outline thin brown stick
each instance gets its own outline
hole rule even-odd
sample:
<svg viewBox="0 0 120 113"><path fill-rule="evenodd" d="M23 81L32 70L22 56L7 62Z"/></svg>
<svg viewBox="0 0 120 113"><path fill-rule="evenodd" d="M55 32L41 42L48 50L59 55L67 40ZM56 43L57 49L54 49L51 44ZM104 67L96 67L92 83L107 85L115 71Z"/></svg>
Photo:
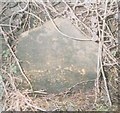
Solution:
<svg viewBox="0 0 120 113"><path fill-rule="evenodd" d="M101 69L102 75L104 82L105 87L107 94L108 99L109 101L109 105L112 106L112 104L109 91L108 88L106 78L103 67L103 62L102 64L103 59L102 58L102 53L100 58L101 62ZM101 45L101 52L103 52L104 45L103 47L104 43L104 36L105 24L105 20L107 12L107 8L108 0L106 0L105 4L105 8L104 17L102 29L103 29L101 39L101 43L100 41Z"/></svg>
<svg viewBox="0 0 120 113"><path fill-rule="evenodd" d="M65 35L62 31L60 31L58 27L53 20L50 15L48 11L44 2L43 1L43 0L42 1L42 4L49 18L54 26L58 32L67 38L78 41L92 41L92 39L83 39L77 38L70 36L69 37L66 33Z"/></svg>
<svg viewBox="0 0 120 113"><path fill-rule="evenodd" d="M2 33L7 46L8 46L9 49L16 62L16 64L17 64L19 69L21 73L24 77L30 86L31 89L33 89L31 83L28 78L23 71L23 70L20 64L18 59L10 46L8 42L8 39L1 27L0 28L0 29Z"/></svg>

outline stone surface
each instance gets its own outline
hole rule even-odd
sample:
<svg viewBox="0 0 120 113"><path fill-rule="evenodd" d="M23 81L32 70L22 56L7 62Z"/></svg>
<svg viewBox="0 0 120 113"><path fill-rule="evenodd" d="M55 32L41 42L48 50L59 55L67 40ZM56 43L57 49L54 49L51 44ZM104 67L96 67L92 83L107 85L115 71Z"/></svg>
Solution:
<svg viewBox="0 0 120 113"><path fill-rule="evenodd" d="M81 81L89 79L94 79L96 76L97 53L98 46L95 42L89 41L77 41L67 38L58 32L50 21L46 23L41 27L33 29L28 32L23 33L20 37L19 44L18 42L17 49L17 54L18 58L22 61L21 65L22 65L24 70L25 70L26 75L31 79L32 83L33 86L35 90L45 89L49 92L53 92L58 93L56 92L64 91L65 89L70 87ZM57 18L56 20L55 18L55 22L61 31L67 35L82 39L86 37L79 31L71 23L68 19Z"/></svg>

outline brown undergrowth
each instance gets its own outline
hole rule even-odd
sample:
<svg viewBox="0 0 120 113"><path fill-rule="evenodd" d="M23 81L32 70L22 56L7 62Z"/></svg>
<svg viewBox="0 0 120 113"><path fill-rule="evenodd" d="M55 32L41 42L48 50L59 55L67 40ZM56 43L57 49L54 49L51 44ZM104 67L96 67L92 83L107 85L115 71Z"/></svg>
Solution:
<svg viewBox="0 0 120 113"><path fill-rule="evenodd" d="M75 111L78 110L82 111L91 110L101 111L110 110L116 110L118 102L118 93L119 95L118 88L118 73L120 66L118 61L120 57L118 49L118 21L119 23L118 14L119 10L118 9L117 0L102 0L98 2L97 0L88 3L87 1L81 2L78 0L75 2L67 2L63 0L62 2L50 2L45 3L44 1L40 2L37 2L33 0L33 2L0 2L0 37L3 43L1 55L2 55L1 70L2 80L2 84L4 88L4 93L3 97L4 105L3 110L9 111L13 110L14 111L39 110L43 111L50 110L50 111L61 110ZM91 40L99 44L98 52L97 73L97 77L95 81L95 86L92 91L83 92L80 90L77 92L72 91L72 93L69 89L65 92L61 92L59 95L53 94L47 94L46 92L42 91L36 93L31 91L32 87L28 77L25 75L24 71L21 66L20 60L16 56L16 45L19 40L18 36L22 33L36 27L43 25L47 21L52 21L55 27L60 33L64 35L59 29L54 22L54 19L58 17L69 18L74 25L84 34L88 37L91 37ZM18 86L22 81L21 76L23 76L29 85L31 89L27 89L21 88L21 91Z"/></svg>

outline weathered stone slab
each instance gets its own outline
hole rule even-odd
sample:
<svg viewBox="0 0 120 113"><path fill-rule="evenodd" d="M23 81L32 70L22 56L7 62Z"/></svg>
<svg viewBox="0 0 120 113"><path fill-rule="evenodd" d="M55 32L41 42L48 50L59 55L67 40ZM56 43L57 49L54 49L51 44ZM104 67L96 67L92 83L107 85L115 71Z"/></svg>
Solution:
<svg viewBox="0 0 120 113"><path fill-rule="evenodd" d="M91 41L77 41L67 38L58 32L55 28L51 22L46 22L42 27L36 28L27 32L23 33L20 37L20 39L17 48L17 54L18 58L22 61L22 65L25 71L26 75L30 78L31 78L34 89L38 90L42 89L46 89L49 92L58 92L63 91L67 88L83 80L90 79L92 79L96 77L96 73L97 53L97 48L98 48L96 43ZM75 28L68 19L57 18L56 20L55 18L55 22L61 31L67 35L82 39L86 38L79 30Z"/></svg>

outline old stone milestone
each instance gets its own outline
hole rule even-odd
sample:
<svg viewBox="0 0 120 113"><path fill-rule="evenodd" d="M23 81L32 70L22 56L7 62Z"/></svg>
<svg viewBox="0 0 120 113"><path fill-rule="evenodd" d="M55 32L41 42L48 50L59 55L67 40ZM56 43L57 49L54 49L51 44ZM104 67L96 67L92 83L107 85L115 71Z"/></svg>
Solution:
<svg viewBox="0 0 120 113"><path fill-rule="evenodd" d="M17 56L20 60L22 62L21 64L26 74L30 79L32 83L34 89L37 90L44 89L51 93L55 93L63 91L81 81L90 79L94 79L96 76L97 53L97 51L98 47L96 43L91 41L78 41L67 38L61 34L58 30L69 36L81 39L85 39L87 38L67 19L58 18L54 20L58 28L60 29L56 29L51 21L45 23L43 26L36 28L33 29L28 32L23 33L20 37L19 44L18 42L17 49Z"/></svg>

